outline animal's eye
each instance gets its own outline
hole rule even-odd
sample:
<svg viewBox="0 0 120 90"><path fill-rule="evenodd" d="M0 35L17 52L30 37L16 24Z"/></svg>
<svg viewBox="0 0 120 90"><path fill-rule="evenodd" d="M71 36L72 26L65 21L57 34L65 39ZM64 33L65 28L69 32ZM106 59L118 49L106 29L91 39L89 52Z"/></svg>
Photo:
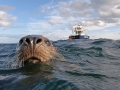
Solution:
<svg viewBox="0 0 120 90"><path fill-rule="evenodd" d="M51 42L49 40L45 40L45 42L49 47L51 44Z"/></svg>
<svg viewBox="0 0 120 90"><path fill-rule="evenodd" d="M23 43L23 39L22 38L19 42L19 46Z"/></svg>

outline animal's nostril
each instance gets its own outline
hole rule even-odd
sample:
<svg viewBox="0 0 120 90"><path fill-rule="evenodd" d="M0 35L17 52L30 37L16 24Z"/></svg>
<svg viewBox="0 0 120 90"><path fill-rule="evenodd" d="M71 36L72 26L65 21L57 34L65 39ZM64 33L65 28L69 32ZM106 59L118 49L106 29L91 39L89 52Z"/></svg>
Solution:
<svg viewBox="0 0 120 90"><path fill-rule="evenodd" d="M23 43L23 39L22 38L19 42L19 46Z"/></svg>
<svg viewBox="0 0 120 90"><path fill-rule="evenodd" d="M37 39L36 43L38 43L42 42L42 39Z"/></svg>
<svg viewBox="0 0 120 90"><path fill-rule="evenodd" d="M29 45L30 43L30 39L26 38L25 40Z"/></svg>

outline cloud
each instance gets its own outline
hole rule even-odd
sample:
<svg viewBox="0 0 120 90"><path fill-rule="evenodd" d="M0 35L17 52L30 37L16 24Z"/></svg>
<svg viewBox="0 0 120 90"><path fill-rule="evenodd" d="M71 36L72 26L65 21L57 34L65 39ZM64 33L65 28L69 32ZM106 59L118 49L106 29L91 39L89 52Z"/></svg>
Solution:
<svg viewBox="0 0 120 90"><path fill-rule="evenodd" d="M68 17L68 18L72 16L73 17L82 17L89 16L90 15L90 11L88 10L92 9L90 7L90 3L89 2L85 2L78 0L73 0L75 1L72 0L68 2L60 2L58 6L60 6L58 8L58 12L60 16L67 17Z"/></svg>
<svg viewBox="0 0 120 90"><path fill-rule="evenodd" d="M72 12L71 14L68 9L63 9L63 7L61 7L58 9L60 16L67 17L72 16Z"/></svg>
<svg viewBox="0 0 120 90"><path fill-rule="evenodd" d="M71 23L70 22L75 20L75 18L73 17L68 17L70 18L62 17L57 15L54 15L47 17L48 21L49 24L54 25L58 25L56 26L60 25L64 25L69 23L67 22Z"/></svg>
<svg viewBox="0 0 120 90"><path fill-rule="evenodd" d="M38 34L38 32L49 37L53 39L56 38L58 39L64 37L68 37L68 33L70 35L72 29L72 25L73 26L77 24L82 24L87 29L91 31L97 31L99 32L101 30L101 32L104 32L103 30L105 29L109 31L110 30L105 28L111 28L116 25L120 25L120 0L108 1L110 0L69 0L65 1L59 2L57 4L53 3L49 4L43 6L41 10L44 11L41 13L46 13L47 11L47 16L44 17L45 20L44 21L40 20L36 20L35 22L28 23L29 29L32 33L37 32ZM106 36L106 38L111 37L111 36L107 35L110 33L106 32L105 32L104 37ZM99 35L97 36L101 37L101 35ZM61 32L63 33L61 34L60 34ZM64 35L61 35L63 34L64 32ZM112 35L111 32L110 35ZM49 10L49 14L48 12ZM100 33L96 33L98 34ZM114 36L113 38L115 38ZM32 31L33 30L35 31ZM55 38L52 38L53 37Z"/></svg>
<svg viewBox="0 0 120 90"><path fill-rule="evenodd" d="M102 27L106 25L107 24L103 21L98 20L100 21L98 21L98 26Z"/></svg>
<svg viewBox="0 0 120 90"><path fill-rule="evenodd" d="M26 32L29 34L42 34L47 32L47 33L51 31L53 29L52 25L47 22L49 21L43 20L33 20L27 24L27 27Z"/></svg>
<svg viewBox="0 0 120 90"><path fill-rule="evenodd" d="M46 34L43 35L48 38L49 38L49 39L54 41L59 40L64 40L68 39L69 35L71 35L71 34L70 30L66 29L62 29L64 30L57 30L53 32L50 32ZM65 32L66 32L66 33L65 34Z"/></svg>
<svg viewBox="0 0 120 90"><path fill-rule="evenodd" d="M101 20L107 23L117 23L118 21L116 20L120 18L120 7L119 9L120 5L120 0L115 0L111 1L107 0L90 0L91 4L91 6L93 10L96 14L99 19L100 20Z"/></svg>
<svg viewBox="0 0 120 90"><path fill-rule="evenodd" d="M50 3L48 3L41 6L40 6L40 12L45 13L47 12L47 13L51 11L51 9L56 8L57 7L57 5L55 5L55 3L53 2L53 0ZM53 5L54 4L54 5Z"/></svg>
<svg viewBox="0 0 120 90"><path fill-rule="evenodd" d="M83 22L87 24L86 26L91 25L101 26L105 26L106 25L105 23L109 24L112 23L117 23L115 24L119 23L118 20L120 17L120 4L119 6L120 1L118 0L111 1L107 0L88 0L84 1L80 0L71 0L67 2L63 1L65 2L59 2L57 6L59 6L52 10L56 11L56 15L63 17L65 17L68 21L68 17L69 18L71 17L76 18L76 22L78 22L78 19L80 23L82 22L83 24ZM100 25L102 24L98 21L100 21L104 22L104 25ZM75 19L74 22L75 24Z"/></svg>
<svg viewBox="0 0 120 90"><path fill-rule="evenodd" d="M5 5L0 5L0 11L4 11L15 10L15 8L11 6Z"/></svg>
<svg viewBox="0 0 120 90"><path fill-rule="evenodd" d="M0 27L3 27L4 29L14 27L12 24L12 21L14 21L18 18L14 16L12 16L3 11L0 11Z"/></svg>
<svg viewBox="0 0 120 90"><path fill-rule="evenodd" d="M112 9L112 13L114 17L118 17L119 19L120 15L120 8L118 8L116 7ZM119 6L118 5L118 7L119 7Z"/></svg>
<svg viewBox="0 0 120 90"><path fill-rule="evenodd" d="M92 33L94 33L91 31L100 32L98 31L104 32L105 30L110 31L112 29L109 29L115 26L114 24L108 24L104 26L99 26L95 25L97 26L93 25L95 26L89 26L85 28ZM98 23L97 22L97 24L98 24ZM117 31L117 30L116 29L116 31Z"/></svg>
<svg viewBox="0 0 120 90"><path fill-rule="evenodd" d="M82 11L90 9L90 3L89 2L85 2L78 0L77 0L73 1L73 2L69 4L71 10L77 11L81 11L82 9Z"/></svg>
<svg viewBox="0 0 120 90"><path fill-rule="evenodd" d="M30 23L29 22L27 26L34 29L34 28L36 29L45 28L43 29L48 29L48 27L51 28L51 26L47 21L43 20L37 20L35 21Z"/></svg>
<svg viewBox="0 0 120 90"><path fill-rule="evenodd" d="M120 19L118 19L118 21L116 25L120 25Z"/></svg>
<svg viewBox="0 0 120 90"><path fill-rule="evenodd" d="M82 25L85 26L93 26L94 24L94 22L92 21L82 21Z"/></svg>
<svg viewBox="0 0 120 90"><path fill-rule="evenodd" d="M90 19L83 21L80 23L84 26L97 26L99 27L97 28L102 27L106 26L106 23L105 22L98 19Z"/></svg>
<svg viewBox="0 0 120 90"><path fill-rule="evenodd" d="M52 25L56 25L60 23L59 21L55 20L48 20L48 23Z"/></svg>
<svg viewBox="0 0 120 90"><path fill-rule="evenodd" d="M51 15L53 16L48 16L47 19L48 19L48 23L52 25L56 25L60 24L64 22L64 18L56 15Z"/></svg>

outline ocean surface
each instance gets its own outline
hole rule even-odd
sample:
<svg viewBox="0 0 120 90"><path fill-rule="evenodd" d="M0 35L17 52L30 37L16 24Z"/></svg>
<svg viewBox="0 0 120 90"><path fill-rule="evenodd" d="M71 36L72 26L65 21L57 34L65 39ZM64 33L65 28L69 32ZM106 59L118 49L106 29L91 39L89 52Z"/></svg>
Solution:
<svg viewBox="0 0 120 90"><path fill-rule="evenodd" d="M56 58L56 60L51 61L51 64L31 64L23 66L22 66L17 63L16 56L16 48L17 44L0 44L0 90L120 90L120 40L100 39L96 39L94 40L63 40L55 41L54 40L53 45L58 48L58 52L62 55L60 57Z"/></svg>

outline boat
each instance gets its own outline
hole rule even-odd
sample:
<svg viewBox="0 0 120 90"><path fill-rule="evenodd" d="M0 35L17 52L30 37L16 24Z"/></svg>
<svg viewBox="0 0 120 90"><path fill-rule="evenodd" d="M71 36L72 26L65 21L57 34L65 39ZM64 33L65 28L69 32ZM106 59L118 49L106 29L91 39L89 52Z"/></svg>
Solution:
<svg viewBox="0 0 120 90"><path fill-rule="evenodd" d="M69 40L78 39L89 39L91 37L83 33L86 29L84 28L79 24L77 26L73 26L72 35L69 36Z"/></svg>

